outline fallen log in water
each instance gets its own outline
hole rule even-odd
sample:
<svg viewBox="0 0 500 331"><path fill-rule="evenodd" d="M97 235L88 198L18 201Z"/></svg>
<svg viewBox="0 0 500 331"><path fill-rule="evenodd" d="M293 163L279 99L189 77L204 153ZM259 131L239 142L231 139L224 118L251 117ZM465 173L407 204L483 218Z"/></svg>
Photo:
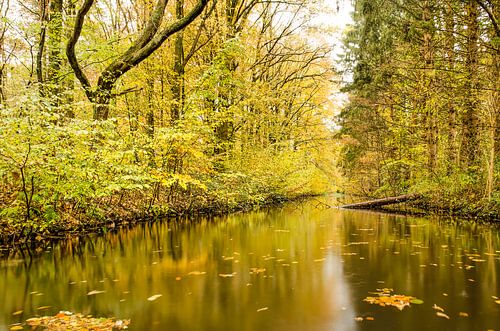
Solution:
<svg viewBox="0 0 500 331"><path fill-rule="evenodd" d="M390 197L361 202L357 203L349 204L341 206L341 208L350 209L369 209L376 208L387 205L400 203L415 200L421 197L419 194L405 194L407 195L402 195L394 197Z"/></svg>

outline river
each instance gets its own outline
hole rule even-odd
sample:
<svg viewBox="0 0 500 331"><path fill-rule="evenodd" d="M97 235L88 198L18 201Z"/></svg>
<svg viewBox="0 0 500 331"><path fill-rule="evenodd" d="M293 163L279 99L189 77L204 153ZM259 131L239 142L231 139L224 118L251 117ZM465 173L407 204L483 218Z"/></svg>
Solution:
<svg viewBox="0 0 500 331"><path fill-rule="evenodd" d="M398 216L372 212L339 210L313 200L308 202L290 203L283 207L192 222L161 222L120 229L114 232L61 242L45 249L31 259L17 255L0 261L0 331L8 330L15 323L22 323L30 317L55 314L60 310L131 320L129 330L302 330L500 330L500 232L499 227L458 220ZM382 288L393 289L390 293L411 296L424 302L402 308L370 304L363 300Z"/></svg>

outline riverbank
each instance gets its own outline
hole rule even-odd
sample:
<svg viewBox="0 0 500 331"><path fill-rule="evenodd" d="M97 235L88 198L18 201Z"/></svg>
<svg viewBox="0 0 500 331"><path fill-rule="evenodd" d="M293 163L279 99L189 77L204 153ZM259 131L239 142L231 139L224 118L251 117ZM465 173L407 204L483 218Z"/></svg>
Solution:
<svg viewBox="0 0 500 331"><path fill-rule="evenodd" d="M78 237L96 233L106 233L124 227L130 227L142 223L163 220L169 220L173 221L191 219L203 217L213 217L241 212L246 212L262 208L275 207L291 201L298 201L319 195L314 193L287 196L275 193L264 196L260 195L258 199L249 199L236 201L218 200L198 197L197 201L205 203L197 203L185 201L177 201L176 205L167 203L162 207L156 206L147 208L146 200L142 202L143 209L140 207L141 203L137 196L126 199L121 198L122 202L106 210L101 210L97 213L82 211L70 214L63 214L60 220L42 228L38 227L28 228L27 224L20 223L16 224L10 223L5 220L0 220L0 255L4 255L14 250L26 248L35 249L46 243L67 238Z"/></svg>
<svg viewBox="0 0 500 331"><path fill-rule="evenodd" d="M146 131L133 129L134 120L122 117L97 122L75 118L65 119L50 110L42 111L38 103L34 102L0 110L0 243L7 246L87 233L107 231L122 224L167 217L179 217L195 214L213 215L251 208L330 190L338 177L332 156L336 146L331 147L326 139L308 140L297 148L288 142L269 144L250 140L222 143L213 137L213 131L204 127L201 122L180 122L174 127L156 128L154 137Z"/></svg>
<svg viewBox="0 0 500 331"><path fill-rule="evenodd" d="M427 216L431 217L436 216L457 217L463 219L472 219L480 221L495 222L500 220L500 206L494 201L483 200L475 201L446 197L436 194L431 195L425 194L415 194L419 198L410 201L406 201L399 203L390 204L370 209L384 212L418 216ZM354 201L358 202L358 198ZM361 201L371 200L366 199Z"/></svg>

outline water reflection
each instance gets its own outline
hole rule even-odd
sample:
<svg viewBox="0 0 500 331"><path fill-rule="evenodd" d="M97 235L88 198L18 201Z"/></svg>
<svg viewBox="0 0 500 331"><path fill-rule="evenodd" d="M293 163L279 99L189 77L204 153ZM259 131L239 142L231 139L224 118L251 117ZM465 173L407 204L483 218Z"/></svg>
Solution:
<svg viewBox="0 0 500 331"><path fill-rule="evenodd" d="M499 231L491 227L473 224L400 217L361 212L317 209L307 203L278 209L233 216L211 221L148 224L99 237L63 242L33 261L14 257L0 263L0 330L8 329L9 325L36 315L53 314L60 310L69 310L97 316L113 316L132 319L131 330L315 330L398 329L412 330L445 328L468 330L491 329L500 324L500 310L493 297L500 294L497 274L500 262ZM382 287L394 288L397 292L421 298L426 302L400 312L395 309L372 306L362 301L370 292ZM451 320L437 317L432 307L434 303L444 308ZM356 322L355 317L374 317L373 321ZM466 312L470 317L459 317L459 312ZM155 295L162 295L153 301L146 300ZM104 292L88 296L93 291Z"/></svg>

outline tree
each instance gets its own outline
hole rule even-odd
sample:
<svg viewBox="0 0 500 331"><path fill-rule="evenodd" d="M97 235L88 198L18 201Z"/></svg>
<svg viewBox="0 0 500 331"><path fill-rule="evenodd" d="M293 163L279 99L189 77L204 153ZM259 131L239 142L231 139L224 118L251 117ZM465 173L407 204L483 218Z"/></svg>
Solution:
<svg viewBox="0 0 500 331"><path fill-rule="evenodd" d="M126 51L121 54L104 69L99 75L95 88L93 88L91 83L79 64L75 51L75 47L80 37L82 30L85 18L94 3L94 0L85 0L82 6L77 13L72 34L68 41L66 49L66 53L70 65L74 72L76 77L80 82L88 99L94 104L94 119L99 120L104 120L108 118L109 114L109 105L113 95L112 91L118 79L135 66L136 66L147 58L155 51L172 35L189 25L194 19L200 15L210 0L201 0L197 1L195 6L183 17L175 20L162 27L164 21L165 11L168 0L158 0L147 22L137 38Z"/></svg>

